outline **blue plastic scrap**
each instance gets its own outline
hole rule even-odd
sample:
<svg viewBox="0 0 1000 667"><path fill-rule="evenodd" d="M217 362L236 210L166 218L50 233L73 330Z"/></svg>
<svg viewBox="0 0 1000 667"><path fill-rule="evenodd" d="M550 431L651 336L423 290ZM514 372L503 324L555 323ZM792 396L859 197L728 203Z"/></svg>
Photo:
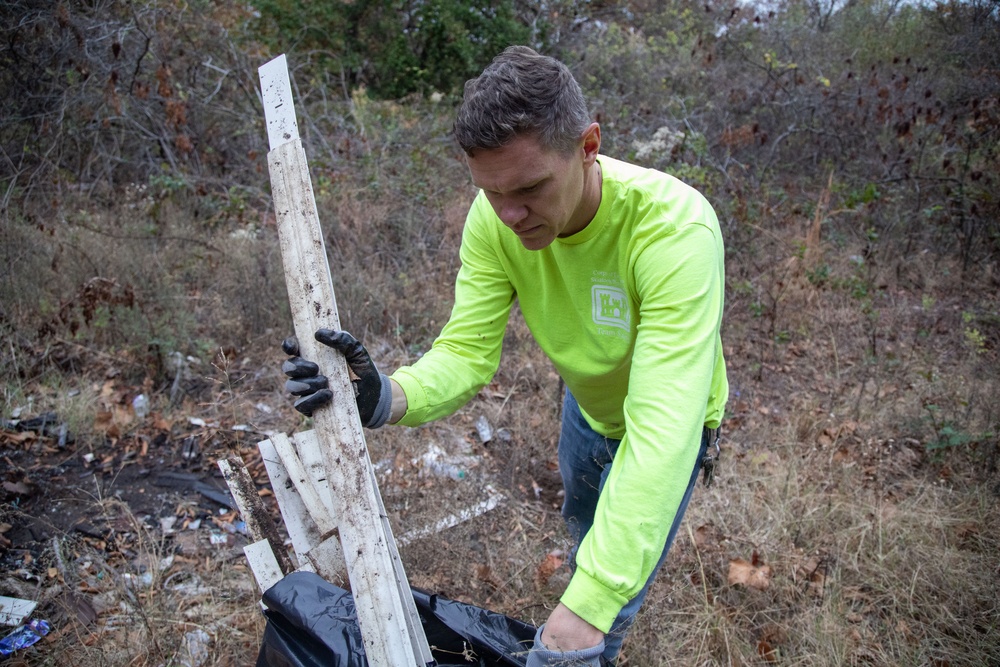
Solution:
<svg viewBox="0 0 1000 667"><path fill-rule="evenodd" d="M47 621L38 619L34 619L23 625L13 632L0 640L0 656L8 656L17 650L32 646L44 636L48 634L51 628Z"/></svg>

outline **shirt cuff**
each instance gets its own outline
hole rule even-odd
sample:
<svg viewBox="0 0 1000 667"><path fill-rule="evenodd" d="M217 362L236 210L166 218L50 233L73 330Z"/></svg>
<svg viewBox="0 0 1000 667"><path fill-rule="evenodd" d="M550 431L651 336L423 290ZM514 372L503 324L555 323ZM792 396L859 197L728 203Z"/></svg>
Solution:
<svg viewBox="0 0 1000 667"><path fill-rule="evenodd" d="M606 634L610 631L611 627L622 608L628 603L629 599L610 589L597 580L578 568L571 579L560 601L567 607L583 619Z"/></svg>

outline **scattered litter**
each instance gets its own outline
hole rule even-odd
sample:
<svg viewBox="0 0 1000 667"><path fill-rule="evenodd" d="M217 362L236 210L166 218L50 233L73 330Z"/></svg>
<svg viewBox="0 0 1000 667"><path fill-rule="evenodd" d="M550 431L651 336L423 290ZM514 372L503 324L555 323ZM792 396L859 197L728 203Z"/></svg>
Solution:
<svg viewBox="0 0 1000 667"><path fill-rule="evenodd" d="M199 667L205 663L208 658L208 647L212 638L203 630L197 629L186 633L180 650L177 656L177 665L180 667Z"/></svg>
<svg viewBox="0 0 1000 667"><path fill-rule="evenodd" d="M190 597L206 594L211 592L211 588L205 585L197 574L187 571L179 571L168 576L163 583L163 589L178 592Z"/></svg>
<svg viewBox="0 0 1000 667"><path fill-rule="evenodd" d="M32 432L42 437L49 437L56 438L60 443L59 447L64 447L67 441L73 441L68 432L68 423L60 422L56 412L47 412L35 417L21 420L20 416L24 410L19 407L12 410L12 420L0 419L0 426L3 430L20 433Z"/></svg>
<svg viewBox="0 0 1000 667"><path fill-rule="evenodd" d="M202 476L195 474L176 471L165 470L157 473L153 479L153 483L158 486L164 487L181 488L192 486L201 480Z"/></svg>
<svg viewBox="0 0 1000 667"><path fill-rule="evenodd" d="M23 623L25 618L28 617L38 604L35 601L9 597L4 596L0 596L0 624L8 626L17 626Z"/></svg>
<svg viewBox="0 0 1000 667"><path fill-rule="evenodd" d="M213 545L224 545L228 544L228 537L227 533L220 531L212 531L210 534L210 543Z"/></svg>
<svg viewBox="0 0 1000 667"><path fill-rule="evenodd" d="M182 442L181 455L183 459L188 461L196 459L199 454L199 449L198 438L195 436L186 437Z"/></svg>
<svg viewBox="0 0 1000 667"><path fill-rule="evenodd" d="M503 495L495 491L492 485L487 485L485 488L488 498L473 506L464 509L454 514L445 517L432 525L406 532L397 538L397 544L403 546L416 540L435 535L445 530L482 515L492 510L500 504L504 499Z"/></svg>
<svg viewBox="0 0 1000 667"><path fill-rule="evenodd" d="M47 412L35 417L28 419L23 419L16 418L11 422L6 422L4 427L20 431L34 431L44 435L47 428L58 421L58 417L56 413L52 412ZM20 415L20 410L15 410L16 414Z"/></svg>
<svg viewBox="0 0 1000 667"><path fill-rule="evenodd" d="M254 407L261 412L268 414L272 414L274 410L272 407L262 402L257 402Z"/></svg>
<svg viewBox="0 0 1000 667"><path fill-rule="evenodd" d="M171 471L158 472L153 479L153 484L161 487L182 488L189 488L225 507L235 510L235 503L228 489L222 490L215 486L204 481L204 475Z"/></svg>
<svg viewBox="0 0 1000 667"><path fill-rule="evenodd" d="M201 518L197 519L194 519L187 523L187 530L196 530L200 528L201 522Z"/></svg>
<svg viewBox="0 0 1000 667"><path fill-rule="evenodd" d="M161 532L166 535L174 533L174 526L177 521L177 516L168 516L160 518L160 524Z"/></svg>
<svg viewBox="0 0 1000 667"><path fill-rule="evenodd" d="M145 394L139 394L133 398L132 405L136 416L141 419L146 417L149 413L150 407L149 400Z"/></svg>
<svg viewBox="0 0 1000 667"><path fill-rule="evenodd" d="M2 639L0 642L0 656L8 656L17 650L31 646L37 642L51 630L48 621L36 619L30 621Z"/></svg>
<svg viewBox="0 0 1000 667"><path fill-rule="evenodd" d="M225 532L233 534L241 534L246 535L249 533L245 522L241 520L236 520L238 521L221 523L221 527Z"/></svg>
<svg viewBox="0 0 1000 667"><path fill-rule="evenodd" d="M228 490L222 491L203 482L200 482L194 485L195 490L207 498L214 501L219 504L232 509L236 509L236 504Z"/></svg>
<svg viewBox="0 0 1000 667"><path fill-rule="evenodd" d="M479 437L483 444L487 444L493 437L493 429L486 417L482 414L477 420L475 426L477 430Z"/></svg>
<svg viewBox="0 0 1000 667"><path fill-rule="evenodd" d="M462 480L468 477L468 468L474 467L479 464L479 457L471 456L450 456L439 446L431 444L423 455L413 460L414 465L420 466L420 475L425 477L429 475L444 477L449 477L456 480Z"/></svg>
<svg viewBox="0 0 1000 667"><path fill-rule="evenodd" d="M147 570L141 574L137 575L130 573L125 573L123 576L125 583L136 589L144 589L152 587L153 575L151 571Z"/></svg>

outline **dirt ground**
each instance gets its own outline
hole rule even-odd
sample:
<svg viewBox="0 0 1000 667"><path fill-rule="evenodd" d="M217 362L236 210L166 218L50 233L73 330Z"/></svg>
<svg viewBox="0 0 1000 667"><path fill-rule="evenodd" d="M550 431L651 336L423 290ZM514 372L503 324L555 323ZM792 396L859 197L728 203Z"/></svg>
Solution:
<svg viewBox="0 0 1000 667"><path fill-rule="evenodd" d="M73 387L37 388L40 404L65 407L65 412L34 413L29 404L4 417L0 443L3 512L0 516L0 595L38 601L38 611L54 628L43 644L10 657L9 665L248 665L256 659L264 627L258 592L241 550L249 542L216 463L235 454L244 460L275 520L280 520L256 443L276 432L296 432L308 427L283 394L277 360L262 355L204 369L172 406L166 393L124 379L111 365L90 364L96 371ZM984 482L997 498L995 439L976 444L950 461L930 453L916 423L905 423L907 382L919 382L920 368L862 383L831 369L861 367L863 352L832 349L820 340L792 340L768 353L762 331L745 330L731 336L726 352L730 362L731 399L726 422L725 463L716 486L699 489L687 518L692 536L670 551L675 573L650 594L664 614L704 585L717 592L714 604L758 634L759 614L726 579L726 569L741 556L756 567L759 550L787 570L789 600L767 593L805 619L816 603L801 596L797 573L811 562L810 586L832 580L839 547L833 534L755 537L774 480L795 469L803 489L851 496L837 484L856 484L853 495L900 507L935 488L959 494ZM411 584L535 623L542 622L569 579L568 541L559 515L560 485L555 455L561 386L539 355L514 337L509 357L491 385L454 417L416 429L392 428L366 432L370 453ZM486 515L436 534L424 529L495 494L503 500ZM982 522L969 521L947 528L957 544L992 544L991 531ZM909 357L922 359L937 343L898 331L888 343L902 350L905 340L919 341ZM132 405L139 393L149 394L153 409L142 417ZM872 417L858 421L850 415L850 405L863 405ZM954 335L944 325L938 329L942 340ZM723 518L730 514L742 523L726 526ZM743 512L740 502L765 503ZM880 403L893 413L873 412Z"/></svg>
<svg viewBox="0 0 1000 667"><path fill-rule="evenodd" d="M213 586L226 603L205 612L205 624L232 613L256 619L241 644L211 664L250 664L260 643L261 617L253 611L258 592L241 550L250 541L216 461L236 455L243 459L275 521L282 523L256 443L278 430L291 433L308 426L282 394L276 364L246 361L227 370L239 386L235 398L228 387L206 383L174 407L153 410L145 415L137 414L132 401L144 389L113 377L88 383L95 396L92 434L78 438L64 416L54 412L32 414L27 406L4 419L0 442L3 513L0 517L0 595L39 602L35 616L46 618L54 629L47 641L51 647L69 639L96 646L122 640L109 636L109 629L134 617L137 609L154 608L175 596L183 609ZM508 430L493 426L482 412L467 411L451 419L416 430L404 429L369 433L369 447L383 497L406 562L433 563L444 549L461 561L503 535L489 535L481 520L440 534L431 529L438 522L492 498L515 509L523 501L548 508L552 525L557 515L559 483L555 462L528 455L515 459L503 454L513 437ZM484 586L500 587L483 566L471 578L451 564L437 568L414 568L410 583L465 599L477 599ZM34 662L47 651L16 653L11 664L66 664L79 658L48 656L49 662ZM184 664L182 649L162 651Z"/></svg>

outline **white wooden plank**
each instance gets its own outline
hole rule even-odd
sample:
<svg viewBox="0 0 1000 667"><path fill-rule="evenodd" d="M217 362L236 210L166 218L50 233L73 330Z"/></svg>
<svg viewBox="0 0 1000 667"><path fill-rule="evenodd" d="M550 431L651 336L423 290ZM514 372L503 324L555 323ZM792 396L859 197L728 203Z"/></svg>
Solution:
<svg viewBox="0 0 1000 667"><path fill-rule="evenodd" d="M380 503L345 361L341 355L315 341L312 334L321 327L339 327L339 317L304 151L299 140L273 146L267 157L289 300L302 355L317 362L328 378L335 397L330 406L319 409L313 417L331 494L340 497L333 501L359 622L369 663L375 667L401 667L427 664L422 655L430 655L428 648L415 653L414 646L428 646L421 627L408 628L406 606L416 609L409 591L401 596L387 540L391 540L379 512Z"/></svg>
<svg viewBox="0 0 1000 667"><path fill-rule="evenodd" d="M231 459L222 459L217 462L250 534L254 542L265 538L271 545L282 571L287 573L293 570L291 560L283 547L284 543L267 509L264 505L257 491L256 485L240 459L235 457Z"/></svg>
<svg viewBox="0 0 1000 667"><path fill-rule="evenodd" d="M445 530L482 515L494 509L504 500L504 496L494 491L491 486L487 486L486 490L489 497L485 500L475 505L443 518L433 524L406 532L397 539L399 545L406 545L414 541L437 534Z"/></svg>
<svg viewBox="0 0 1000 667"><path fill-rule="evenodd" d="M32 612L36 608L38 603L35 601L9 597L5 596L0 596L0 624L11 626L19 626Z"/></svg>
<svg viewBox="0 0 1000 667"><path fill-rule="evenodd" d="M314 429L297 433L291 436L300 460L305 468L313 485L330 514L336 524L336 518L340 513L340 509L334 505L334 499L331 493L326 472L326 463Z"/></svg>
<svg viewBox="0 0 1000 667"><path fill-rule="evenodd" d="M300 460L292 440L283 434L277 434L272 438L272 442L284 468L293 484L308 514L319 529L321 540L326 538L337 528L328 509L321 500L308 473Z"/></svg>
<svg viewBox="0 0 1000 667"><path fill-rule="evenodd" d="M396 586L400 596L412 596L404 569L381 496L376 492L375 496L382 525L387 537L386 542L392 563ZM327 540L322 546L331 545L327 550L314 549L306 555L312 570L328 581L332 581L333 572L341 572L344 565L343 554L338 541L336 551L332 549L331 540ZM423 636L421 620L414 605L404 605L405 619L415 653L430 662L434 659L428 651L425 657L418 639ZM314 430L296 433L292 438L299 454L304 458L319 450L319 444ZM492 509L500 499L494 499L489 507L474 514L475 508L465 513L464 518L450 517L443 523L425 530L428 535L454 525ZM303 470L293 473L292 468L298 469L299 462L288 463L295 457L283 446L278 448L278 453L293 479L304 478L310 476ZM329 491L325 476L325 470L319 465L312 465L310 471L315 484ZM295 483L303 498L312 494ZM371 482L377 492L377 482L374 474L371 468ZM319 502L306 502L307 507L312 507ZM318 519L316 512L312 512L313 519ZM275 437L275 445L279 445L279 439ZM322 530L323 521L317 520Z"/></svg>
<svg viewBox="0 0 1000 667"><path fill-rule="evenodd" d="M386 542L395 577L395 584L399 594L404 601L411 602L403 605L405 620L414 654L425 664L432 664L434 660L424 636L423 627L415 605L412 601L412 594L391 528L382 498L379 492L373 468L369 465L369 473L372 486L375 490L375 495L379 515L383 529L386 535Z"/></svg>
<svg viewBox="0 0 1000 667"><path fill-rule="evenodd" d="M341 496L342 500L333 504L344 511L338 519L342 544L366 653L373 667L401 667L418 664L410 639L401 597L395 584L395 575L368 470L370 465L344 358L333 350L315 342L313 332L322 327L339 328L339 319L304 153L300 142L293 141L271 150L268 157L287 288L302 356L317 362L329 379L334 395L331 405L320 409L313 416L332 494Z"/></svg>
<svg viewBox="0 0 1000 667"><path fill-rule="evenodd" d="M258 441L259 450L271 483L272 489L296 557L297 566L301 566L305 561L305 554L322 541L322 533L312 518L294 486L271 440Z"/></svg>
<svg viewBox="0 0 1000 667"><path fill-rule="evenodd" d="M283 574L270 544L267 540L261 540L244 546L243 550L256 581L262 593L266 591L283 578Z"/></svg>
<svg viewBox="0 0 1000 667"><path fill-rule="evenodd" d="M259 68L259 73L270 150L288 142L298 140L299 136L287 66L286 56L282 54Z"/></svg>
<svg viewBox="0 0 1000 667"><path fill-rule="evenodd" d="M317 574L326 581L347 589L349 585L342 548L338 536L334 536L327 539L309 551L305 556L305 563L299 570L307 570Z"/></svg>

